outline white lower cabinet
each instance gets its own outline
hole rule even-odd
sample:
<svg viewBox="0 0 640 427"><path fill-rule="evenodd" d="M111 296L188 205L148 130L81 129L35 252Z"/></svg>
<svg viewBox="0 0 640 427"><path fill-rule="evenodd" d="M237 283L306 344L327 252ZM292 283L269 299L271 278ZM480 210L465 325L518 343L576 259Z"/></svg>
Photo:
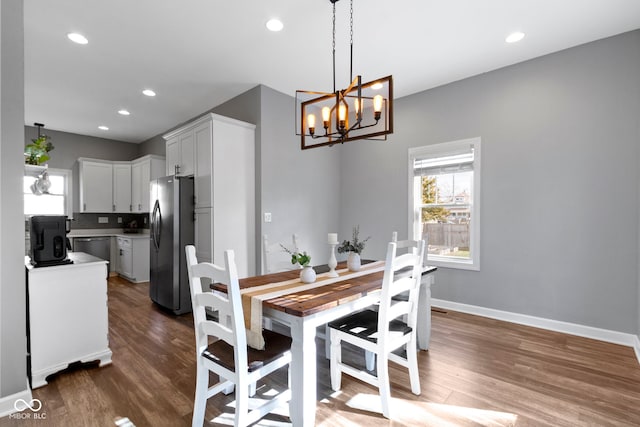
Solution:
<svg viewBox="0 0 640 427"><path fill-rule="evenodd" d="M149 236L126 237L122 236L117 236L117 252L118 256L117 269L117 273L128 280L136 283L141 282L149 281L149 274L150 268L149 259L150 255Z"/></svg>

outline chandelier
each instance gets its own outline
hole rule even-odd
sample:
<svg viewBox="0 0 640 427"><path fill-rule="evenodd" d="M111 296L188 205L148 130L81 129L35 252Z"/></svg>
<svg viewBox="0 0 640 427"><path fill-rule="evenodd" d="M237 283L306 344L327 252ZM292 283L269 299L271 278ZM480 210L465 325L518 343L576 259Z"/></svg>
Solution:
<svg viewBox="0 0 640 427"><path fill-rule="evenodd" d="M296 90L296 135L301 135L301 150L362 139L377 140L386 140L387 135L393 133L393 88L392 75L364 83L360 74L353 78L353 0L350 0L350 76L351 82L346 89L336 90L335 42L336 26L336 0L329 0L333 5L333 93Z"/></svg>

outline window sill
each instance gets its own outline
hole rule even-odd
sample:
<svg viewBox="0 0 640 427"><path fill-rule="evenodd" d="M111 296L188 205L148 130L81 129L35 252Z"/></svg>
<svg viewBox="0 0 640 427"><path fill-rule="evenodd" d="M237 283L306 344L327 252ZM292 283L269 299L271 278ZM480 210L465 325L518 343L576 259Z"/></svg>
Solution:
<svg viewBox="0 0 640 427"><path fill-rule="evenodd" d="M480 271L479 263L472 260L453 260L442 257L432 256L428 256L426 264L435 266L441 268L446 268L466 270L476 271Z"/></svg>

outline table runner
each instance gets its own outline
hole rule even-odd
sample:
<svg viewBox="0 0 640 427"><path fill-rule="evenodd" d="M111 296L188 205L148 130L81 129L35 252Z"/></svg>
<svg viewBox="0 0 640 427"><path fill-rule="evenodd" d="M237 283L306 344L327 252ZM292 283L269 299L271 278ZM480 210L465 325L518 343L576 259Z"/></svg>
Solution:
<svg viewBox="0 0 640 427"><path fill-rule="evenodd" d="M241 290L242 301L245 324L247 331L247 342L250 347L260 350L264 349L264 339L262 335L263 311L263 301L278 297L319 287L384 270L384 261L379 261L363 265L360 270L356 272L352 272L345 269L336 270L338 277L329 277L329 273L322 273L317 275L317 280L313 283L308 284L301 282L300 278L291 279L286 281L276 282L244 289Z"/></svg>

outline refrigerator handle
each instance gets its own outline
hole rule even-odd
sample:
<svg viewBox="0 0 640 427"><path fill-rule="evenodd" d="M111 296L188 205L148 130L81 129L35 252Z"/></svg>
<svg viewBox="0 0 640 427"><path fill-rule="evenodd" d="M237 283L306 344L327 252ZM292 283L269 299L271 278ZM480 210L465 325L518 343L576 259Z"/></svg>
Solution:
<svg viewBox="0 0 640 427"><path fill-rule="evenodd" d="M156 201L157 208L156 211L156 218L155 235L156 245L158 249L161 243L161 239L162 219L162 214L160 208L159 201Z"/></svg>
<svg viewBox="0 0 640 427"><path fill-rule="evenodd" d="M156 200L152 212L150 225L151 231L150 229L151 238L156 249L158 251L159 247L157 236L158 223L156 222L158 221L157 216L159 208L159 202L160 201Z"/></svg>

